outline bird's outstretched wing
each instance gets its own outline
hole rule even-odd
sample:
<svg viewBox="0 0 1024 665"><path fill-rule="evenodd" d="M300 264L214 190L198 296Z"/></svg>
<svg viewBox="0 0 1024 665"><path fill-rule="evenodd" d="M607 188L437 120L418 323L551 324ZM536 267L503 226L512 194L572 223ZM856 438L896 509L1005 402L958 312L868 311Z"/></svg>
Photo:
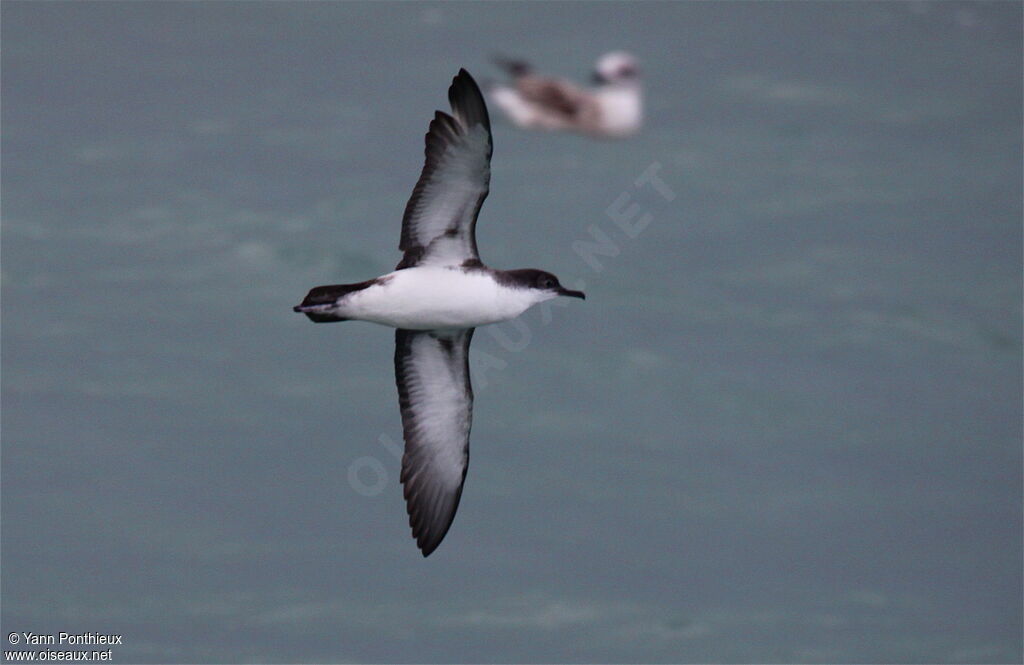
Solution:
<svg viewBox="0 0 1024 665"><path fill-rule="evenodd" d="M469 458L469 436L471 425L473 398L468 365L469 348L474 329L466 329L450 332L397 329L396 333L395 368L405 443L401 476L413 536L424 557L434 551L449 530L460 500Z"/></svg>
<svg viewBox="0 0 1024 665"><path fill-rule="evenodd" d="M422 172L405 209L400 245L404 255L397 269L421 265L460 265L479 261L475 237L475 225L480 208L489 191L492 138L487 108L478 86L466 70L462 69L454 79L448 92L452 115L437 110L425 138L425 162Z"/></svg>

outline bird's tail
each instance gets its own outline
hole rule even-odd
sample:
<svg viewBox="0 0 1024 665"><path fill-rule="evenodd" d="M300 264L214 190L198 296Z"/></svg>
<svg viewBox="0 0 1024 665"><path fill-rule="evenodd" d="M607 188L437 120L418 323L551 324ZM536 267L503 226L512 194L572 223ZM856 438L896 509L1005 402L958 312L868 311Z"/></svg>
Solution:
<svg viewBox="0 0 1024 665"><path fill-rule="evenodd" d="M343 317L324 311L324 306L300 306L293 307L293 311L305 314L312 322L319 323L346 321L350 319Z"/></svg>
<svg viewBox="0 0 1024 665"><path fill-rule="evenodd" d="M511 77L519 77L529 74L532 70L531 65L526 61L519 59L508 58L500 55L496 55L491 57L494 63L508 73Z"/></svg>
<svg viewBox="0 0 1024 665"><path fill-rule="evenodd" d="M337 308L340 300L347 294L364 289L374 284L378 280L368 280L370 281L353 284L331 285L319 286L310 290L300 305L293 307L294 312L305 314L309 319L317 323L344 321L349 319L337 313Z"/></svg>

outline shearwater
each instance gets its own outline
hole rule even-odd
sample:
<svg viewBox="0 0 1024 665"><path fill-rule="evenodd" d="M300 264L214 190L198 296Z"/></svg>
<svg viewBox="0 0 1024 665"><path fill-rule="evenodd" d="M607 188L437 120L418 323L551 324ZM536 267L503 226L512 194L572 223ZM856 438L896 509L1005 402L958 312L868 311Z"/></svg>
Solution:
<svg viewBox="0 0 1024 665"><path fill-rule="evenodd" d="M474 79L462 68L447 91L452 114L437 111L426 135L425 164L405 209L399 249L405 252L395 271L365 282L314 287L295 309L317 323L359 319L396 328L394 363L405 444L401 475L412 534L424 557L433 552L448 532L459 503L468 465L473 396L469 373L469 348L475 327L514 318L533 305L560 296L584 298L583 292L565 289L554 275L537 269L495 270L482 264L474 235L477 217L489 189L492 137L486 104Z"/></svg>

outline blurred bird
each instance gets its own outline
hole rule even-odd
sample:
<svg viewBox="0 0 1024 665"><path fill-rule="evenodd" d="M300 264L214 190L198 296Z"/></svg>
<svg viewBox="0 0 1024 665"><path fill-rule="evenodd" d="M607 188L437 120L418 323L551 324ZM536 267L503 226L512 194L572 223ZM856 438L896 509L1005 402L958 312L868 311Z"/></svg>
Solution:
<svg viewBox="0 0 1024 665"><path fill-rule="evenodd" d="M517 126L547 130L570 130L597 137L618 138L632 135L641 128L643 117L643 94L639 68L636 58L626 52L616 51L604 55L597 61L593 75L594 88L584 89L562 79L535 75L530 65L523 61L495 57L495 62L509 74L512 79L511 85L495 85L490 90L491 99Z"/></svg>

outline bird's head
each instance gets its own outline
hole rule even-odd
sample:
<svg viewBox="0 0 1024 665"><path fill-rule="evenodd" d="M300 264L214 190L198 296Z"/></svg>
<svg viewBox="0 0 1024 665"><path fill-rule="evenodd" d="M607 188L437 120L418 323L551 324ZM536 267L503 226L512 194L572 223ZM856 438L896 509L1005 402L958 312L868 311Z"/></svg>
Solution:
<svg viewBox="0 0 1024 665"><path fill-rule="evenodd" d="M567 289L561 285L558 278L549 272L533 269L508 270L503 273L506 283L516 288L527 289L534 293L539 301L547 300L559 296L567 296L585 299L585 294L581 291Z"/></svg>
<svg viewBox="0 0 1024 665"><path fill-rule="evenodd" d="M596 62L593 78L595 84L633 84L639 82L640 75L639 64L636 58L630 54L620 51L615 51L604 55Z"/></svg>

